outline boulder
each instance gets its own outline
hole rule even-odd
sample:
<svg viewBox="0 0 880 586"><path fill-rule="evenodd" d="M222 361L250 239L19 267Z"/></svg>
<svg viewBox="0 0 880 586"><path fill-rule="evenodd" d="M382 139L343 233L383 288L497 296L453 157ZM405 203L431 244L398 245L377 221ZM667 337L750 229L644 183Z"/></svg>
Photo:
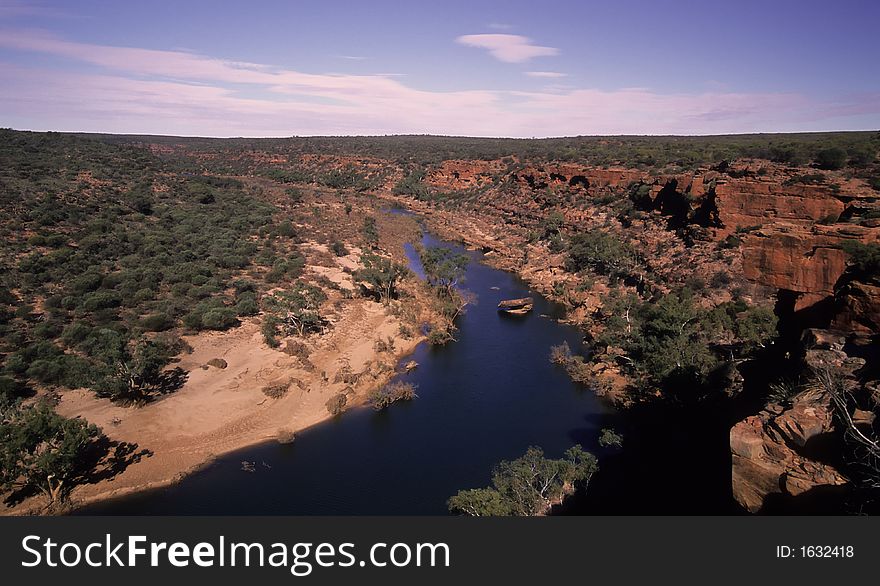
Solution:
<svg viewBox="0 0 880 586"><path fill-rule="evenodd" d="M786 470L783 476L782 485L785 492L792 496L797 496L807 492L818 486L839 486L847 483L846 479L830 466L809 460L805 460Z"/></svg>
<svg viewBox="0 0 880 586"><path fill-rule="evenodd" d="M759 512L768 496L775 495L796 496L819 486L846 484L846 479L830 465L810 460L797 452L812 439L832 430L832 408L830 399L825 392L810 390L796 396L790 408L781 410L777 404L736 424L730 431L730 445L732 453L732 485L734 498L750 512Z"/></svg>
<svg viewBox="0 0 880 586"><path fill-rule="evenodd" d="M840 288L835 297L837 311L831 325L835 329L853 334L870 337L880 331L880 285L858 281L853 281Z"/></svg>
<svg viewBox="0 0 880 586"><path fill-rule="evenodd" d="M789 441L801 448L805 447L810 440L833 429L832 412L828 398L821 391L807 391L798 396L791 408L774 418L772 425Z"/></svg>

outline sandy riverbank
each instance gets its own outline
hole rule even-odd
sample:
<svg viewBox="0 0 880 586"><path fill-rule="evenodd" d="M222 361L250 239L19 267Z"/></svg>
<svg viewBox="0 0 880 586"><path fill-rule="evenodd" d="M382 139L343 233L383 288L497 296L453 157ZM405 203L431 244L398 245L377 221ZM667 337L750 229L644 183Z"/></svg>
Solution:
<svg viewBox="0 0 880 586"><path fill-rule="evenodd" d="M383 305L364 299L350 299L342 306L333 329L309 342L314 349L309 356L310 367L298 358L264 345L256 319L228 332L212 332L184 338L194 349L176 365L190 372L186 384L175 393L142 407L121 407L84 389L63 392L57 411L66 417L81 417L101 427L112 440L136 443L139 449L153 452L111 479L76 487L68 503L73 508L97 501L171 484L223 454L266 441L288 439L295 433L332 417L326 407L327 400L350 387L348 405L362 403L370 391L388 382L399 359L413 351L423 338L402 338L399 333L400 321L388 313ZM24 514L41 513L46 504L34 498L5 513ZM262 391L265 386L291 383L288 392L279 399L268 398ZM353 385L335 381L337 372L348 367L360 379ZM378 352L374 344L377 339L394 339L394 352ZM216 357L227 362L225 368L204 365Z"/></svg>

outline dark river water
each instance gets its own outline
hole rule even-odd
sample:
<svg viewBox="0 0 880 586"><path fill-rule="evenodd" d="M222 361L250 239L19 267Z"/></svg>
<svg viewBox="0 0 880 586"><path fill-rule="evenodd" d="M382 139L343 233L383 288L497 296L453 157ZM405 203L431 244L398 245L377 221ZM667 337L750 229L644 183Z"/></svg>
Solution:
<svg viewBox="0 0 880 586"><path fill-rule="evenodd" d="M575 514L732 513L729 485L729 456L725 456L727 429L710 418L685 425L681 413L620 413L574 382L548 359L550 347L566 341L575 352L584 352L579 331L554 320L563 315L563 308L534 293L516 276L479 263L481 253L467 252L471 257L464 286L479 298L458 321L458 340L439 348L421 344L406 360L415 359L420 367L400 378L417 385L417 400L394 404L382 412L359 407L298 434L294 444L267 443L229 454L176 485L90 506L79 512L89 514L353 514L434 515L447 513L446 500L460 489L487 486L494 463L522 455L530 445L541 446L548 457L558 457L576 442L600 457L600 467L587 496L570 500L563 513ZM497 301L529 294L536 298L534 312L520 317L498 315ZM625 435L623 450L603 449L596 444L600 429L610 425ZM255 472L242 471L242 460L256 462ZM429 235L424 235L425 245L446 244ZM408 250L414 269L419 272L416 254Z"/></svg>

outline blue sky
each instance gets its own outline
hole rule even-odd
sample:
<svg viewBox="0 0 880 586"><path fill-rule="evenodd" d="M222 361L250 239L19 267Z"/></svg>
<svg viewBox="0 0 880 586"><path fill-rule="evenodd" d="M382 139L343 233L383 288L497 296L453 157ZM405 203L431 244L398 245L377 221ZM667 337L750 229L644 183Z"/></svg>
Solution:
<svg viewBox="0 0 880 586"><path fill-rule="evenodd" d="M693 134L880 129L880 34L880 2L825 1L699 2L657 0L602 2L390 2L278 1L224 2L195 0L166 2L0 0L0 126L28 129L224 136L427 133L484 136L549 136L591 134Z"/></svg>

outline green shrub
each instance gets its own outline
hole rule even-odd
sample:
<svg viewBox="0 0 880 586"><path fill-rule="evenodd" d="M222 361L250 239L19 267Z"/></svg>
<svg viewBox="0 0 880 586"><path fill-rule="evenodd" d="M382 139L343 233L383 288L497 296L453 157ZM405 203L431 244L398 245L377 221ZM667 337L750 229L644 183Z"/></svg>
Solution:
<svg viewBox="0 0 880 586"><path fill-rule="evenodd" d="M847 163L847 152L843 149L839 147L830 147L817 152L815 162L820 169L833 170L841 169Z"/></svg>
<svg viewBox="0 0 880 586"><path fill-rule="evenodd" d="M64 501L74 487L85 482L88 474L96 465L94 454L97 441L102 437L100 429L82 419L67 419L59 415L47 404L39 403L32 406L16 406L5 410L3 420L0 424L0 437L5 438L0 444L0 462L5 463L0 472L0 489L4 492L15 489L25 493L41 492L53 503Z"/></svg>
<svg viewBox="0 0 880 586"><path fill-rule="evenodd" d="M407 401L416 398L415 387L413 384L401 381L397 381L388 384L383 387L372 392L369 396L369 404L376 410L381 410L398 401Z"/></svg>
<svg viewBox="0 0 880 586"><path fill-rule="evenodd" d="M290 187L285 189L285 193L288 197L290 202L295 205L302 203L304 199L304 195L301 189L294 187Z"/></svg>
<svg viewBox="0 0 880 586"><path fill-rule="evenodd" d="M120 307L122 299L120 294L113 291L96 291L85 296L80 305L81 309L88 312L95 312L104 309L108 309Z"/></svg>
<svg viewBox="0 0 880 586"><path fill-rule="evenodd" d="M261 331L264 340L267 345L272 348L276 348L281 345L277 339L279 320L275 317L270 315L265 317L264 318L261 327Z"/></svg>
<svg viewBox="0 0 880 586"><path fill-rule="evenodd" d="M252 293L246 293L238 297L235 307L236 314L240 317L245 317L257 315L259 312L259 307L255 295Z"/></svg>
<svg viewBox="0 0 880 586"><path fill-rule="evenodd" d="M363 224L361 229L361 233L368 247L375 248L379 245L379 234L377 224L375 218L370 216L364 218Z"/></svg>
<svg viewBox="0 0 880 586"><path fill-rule="evenodd" d="M634 272L640 263L639 256L631 246L612 235L597 229L572 235L569 240L568 255L566 262L566 269L572 272L580 272L588 269L602 275L629 276Z"/></svg>
<svg viewBox="0 0 880 586"><path fill-rule="evenodd" d="M146 316L142 318L140 323L142 328L147 331L157 332L166 331L174 326L174 319L164 313L159 313Z"/></svg>
<svg viewBox="0 0 880 586"><path fill-rule="evenodd" d="M210 308L202 314L201 321L201 327L205 329L216 330L225 330L235 326L239 325L236 313L232 308Z"/></svg>
<svg viewBox="0 0 880 586"><path fill-rule="evenodd" d="M603 428L600 433L600 436L598 440L599 445L603 447L622 447L623 441L623 436L619 434L612 428Z"/></svg>
<svg viewBox="0 0 880 586"><path fill-rule="evenodd" d="M349 254L348 250L342 242L337 240L333 241L330 247L335 256L340 257L345 256Z"/></svg>
<svg viewBox="0 0 880 586"><path fill-rule="evenodd" d="M875 280L880 279L880 245L876 244L865 244L858 241L853 241L847 240L842 243L842 248L847 254L851 265L851 269L854 273L862 278L870 280Z"/></svg>

